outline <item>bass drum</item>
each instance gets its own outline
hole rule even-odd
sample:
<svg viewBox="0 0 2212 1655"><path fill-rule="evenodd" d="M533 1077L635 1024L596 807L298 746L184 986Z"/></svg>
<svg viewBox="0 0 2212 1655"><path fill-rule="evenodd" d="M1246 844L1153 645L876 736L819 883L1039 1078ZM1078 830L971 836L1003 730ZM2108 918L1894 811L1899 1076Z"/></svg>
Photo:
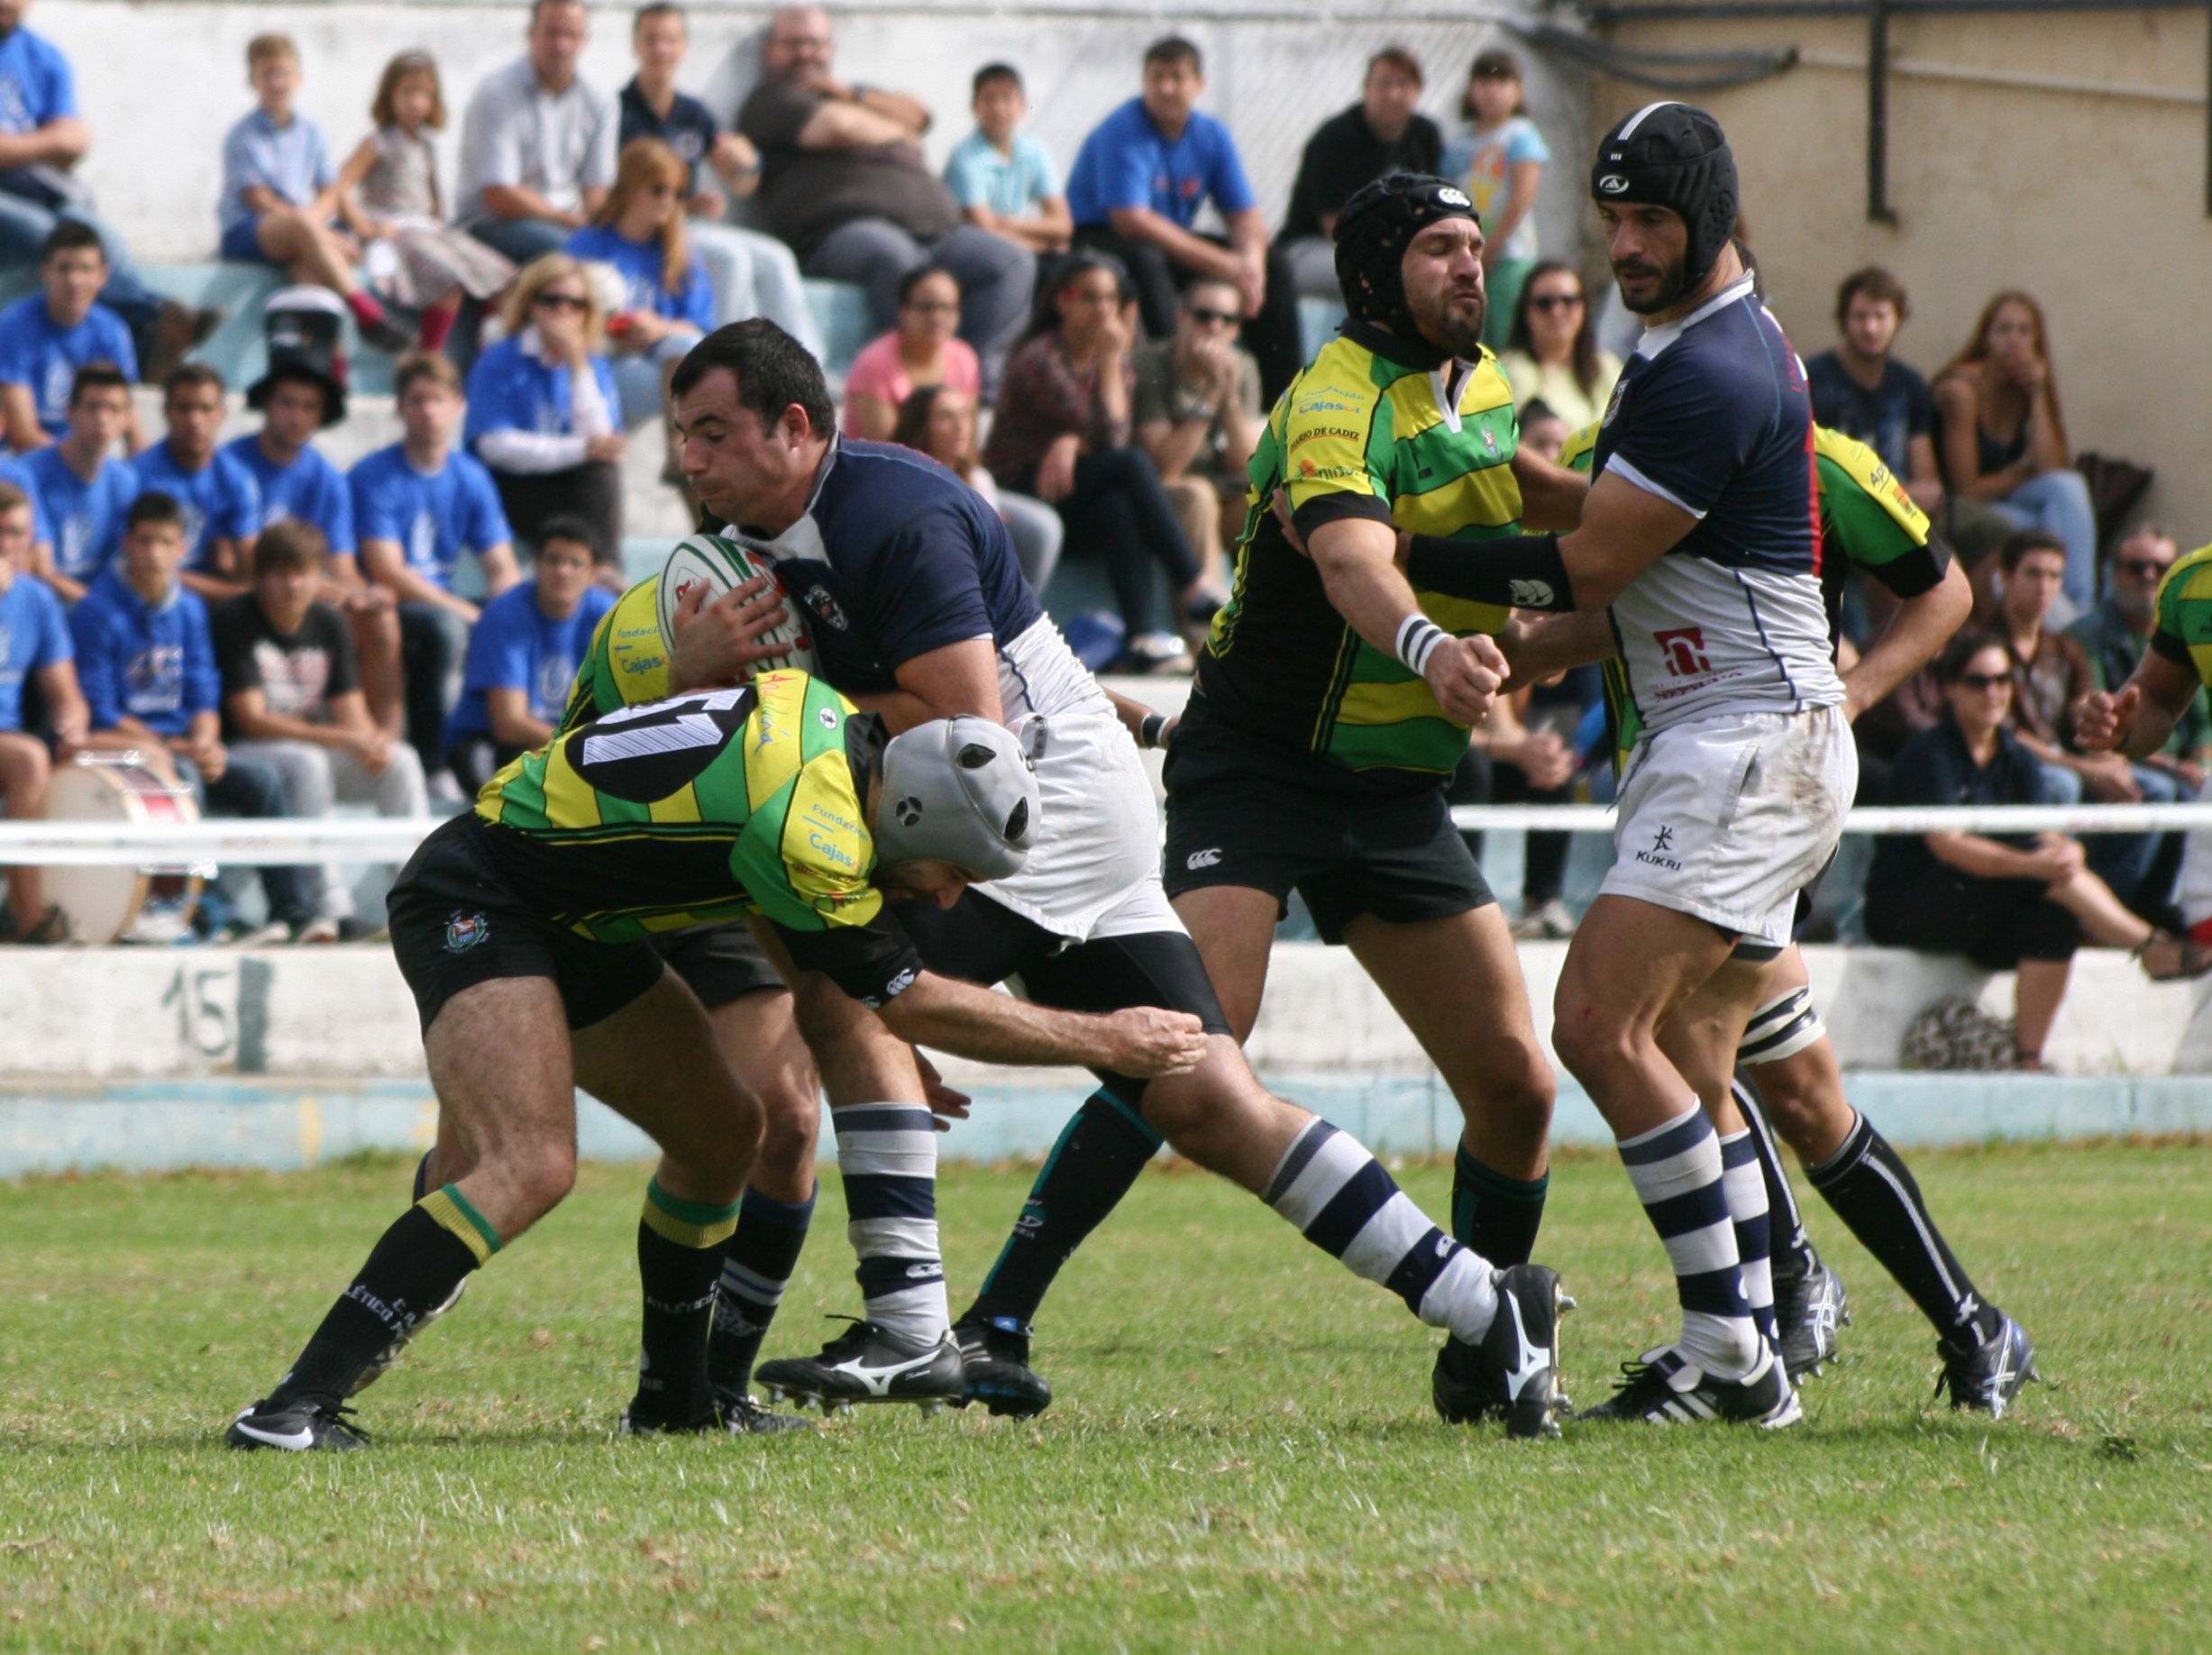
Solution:
<svg viewBox="0 0 2212 1655"><path fill-rule="evenodd" d="M69 921L72 941L94 946L124 940L167 943L183 937L198 901L206 870L186 865L119 865L47 867L43 875L47 900L59 906ZM78 754L74 763L56 769L49 783L45 807L46 820L196 824L200 815L191 789L173 786L142 762L137 752Z"/></svg>

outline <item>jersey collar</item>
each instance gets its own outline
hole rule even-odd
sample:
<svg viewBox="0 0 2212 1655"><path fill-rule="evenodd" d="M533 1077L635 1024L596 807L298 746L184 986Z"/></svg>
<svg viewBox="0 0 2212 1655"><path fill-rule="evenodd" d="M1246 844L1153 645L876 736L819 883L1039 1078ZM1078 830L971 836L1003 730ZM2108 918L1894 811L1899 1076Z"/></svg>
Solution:
<svg viewBox="0 0 2212 1655"><path fill-rule="evenodd" d="M1660 326L1645 328L1634 354L1649 359L1656 358L1689 329L1753 292L1755 284L1752 277L1747 274L1687 315Z"/></svg>
<svg viewBox="0 0 2212 1655"><path fill-rule="evenodd" d="M827 562L826 544L814 514L829 477L841 453L841 434L833 433L818 470L805 510L787 529L763 543L770 555L778 562L792 559Z"/></svg>
<svg viewBox="0 0 2212 1655"><path fill-rule="evenodd" d="M1437 349L1422 339L1408 340L1367 318L1348 318L1339 325L1342 336L1379 356L1404 367L1430 373L1440 370L1452 360L1449 353Z"/></svg>

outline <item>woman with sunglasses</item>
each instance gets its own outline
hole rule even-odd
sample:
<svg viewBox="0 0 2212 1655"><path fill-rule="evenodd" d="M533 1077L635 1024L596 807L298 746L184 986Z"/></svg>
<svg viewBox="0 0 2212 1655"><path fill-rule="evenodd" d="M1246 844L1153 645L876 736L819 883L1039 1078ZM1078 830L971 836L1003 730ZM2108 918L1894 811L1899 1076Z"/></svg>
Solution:
<svg viewBox="0 0 2212 1655"><path fill-rule="evenodd" d="M1966 956L1986 970L2017 970L2014 1035L2017 1067L2036 1069L2066 988L2073 954L2085 941L2134 950L2156 981L2197 974L2212 966L2212 948L2155 928L2128 910L2088 867L2082 845L2066 835L1946 832L1879 838L1866 888L1866 927L1869 939L1880 945ZM1891 768L1888 802L1894 805L2004 805L2047 803L2043 767L2007 727L2015 688L2011 658L2003 640L1983 635L1954 638L1936 665L1946 704L1943 718L1904 745Z"/></svg>
<svg viewBox="0 0 2212 1655"><path fill-rule="evenodd" d="M624 295L621 307L606 320L623 424L627 426L658 416L663 409L665 381L688 350L716 325L712 290L703 260L690 243L682 205L691 169L668 145L654 138L637 138L621 149L615 184L590 223L572 233L563 250L576 260L608 266L620 280Z"/></svg>
<svg viewBox="0 0 2212 1655"><path fill-rule="evenodd" d="M503 310L506 336L482 352L467 376L464 443L491 472L516 539L535 548L543 524L556 517L572 514L591 526L602 573L618 570L622 511L620 461L626 446L613 370L603 352L602 319L593 284L584 266L567 253L551 253L523 269Z"/></svg>
<svg viewBox="0 0 2212 1655"><path fill-rule="evenodd" d="M1534 264L1513 310L1507 343L1499 359L1519 410L1538 400L1566 421L1571 433L1595 423L1602 414L1622 370L1621 359L1598 345L1584 286L1575 268L1562 261L1548 260Z"/></svg>
<svg viewBox="0 0 2212 1655"><path fill-rule="evenodd" d="M1056 506L1065 527L1065 556L1102 560L1124 624L1125 648L1118 664L1123 671L1191 670L1187 645L1175 626L1201 599L1202 571L1150 456L1130 441L1137 311L1119 261L1104 253L1080 251L1065 261L1050 287L1041 293L1030 335L1008 361L983 461L1002 486ZM1177 612L1174 620L1156 614L1152 569L1156 562L1165 574Z"/></svg>
<svg viewBox="0 0 2212 1655"><path fill-rule="evenodd" d="M960 318L961 290L955 278L943 267L924 263L907 272L898 286L897 328L876 338L856 354L846 375L844 434L875 441L900 441L894 434L901 407L916 389L941 385L969 398L972 407L981 391L980 361L973 347L955 335Z"/></svg>

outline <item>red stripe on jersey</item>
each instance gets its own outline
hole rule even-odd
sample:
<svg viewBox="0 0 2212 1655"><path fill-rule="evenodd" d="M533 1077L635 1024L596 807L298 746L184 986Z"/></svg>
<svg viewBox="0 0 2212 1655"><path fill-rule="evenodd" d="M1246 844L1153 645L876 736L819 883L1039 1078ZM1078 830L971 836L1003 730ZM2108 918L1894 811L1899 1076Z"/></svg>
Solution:
<svg viewBox="0 0 2212 1655"><path fill-rule="evenodd" d="M1808 418L1805 447L1808 472L1812 542L1812 571L1817 579L1823 572L1824 553L1814 422Z"/></svg>

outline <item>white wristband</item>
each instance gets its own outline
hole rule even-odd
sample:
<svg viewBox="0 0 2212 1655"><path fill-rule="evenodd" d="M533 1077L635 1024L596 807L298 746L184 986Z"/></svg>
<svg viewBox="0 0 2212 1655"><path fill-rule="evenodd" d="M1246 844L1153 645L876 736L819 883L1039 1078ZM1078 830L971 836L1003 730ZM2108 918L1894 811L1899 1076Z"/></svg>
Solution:
<svg viewBox="0 0 2212 1655"><path fill-rule="evenodd" d="M1395 639L1395 652L1398 659L1417 676L1424 674L1426 663L1437 646L1450 635L1424 615L1417 611L1403 620Z"/></svg>

